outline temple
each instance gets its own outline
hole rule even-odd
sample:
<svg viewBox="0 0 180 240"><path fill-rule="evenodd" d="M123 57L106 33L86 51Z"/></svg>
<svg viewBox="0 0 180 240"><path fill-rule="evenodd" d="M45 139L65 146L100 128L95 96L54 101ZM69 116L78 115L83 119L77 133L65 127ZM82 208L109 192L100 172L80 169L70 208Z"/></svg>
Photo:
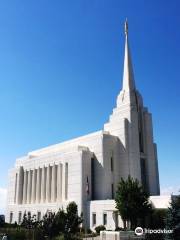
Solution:
<svg viewBox="0 0 180 240"><path fill-rule="evenodd" d="M144 105L142 97L136 88L130 51L128 40L128 24L126 20L125 25L125 42L124 65L122 88L117 98L117 103L110 116L108 122L104 124L103 130L31 152L25 156L17 159L15 165L9 172L9 180L6 219L7 222L15 222L20 223L25 211L36 215L39 221L46 212L55 212L62 207L66 207L69 202L74 201L78 204L79 213L83 212L84 222L85 226L92 229L98 225L106 225L108 229L114 229L123 225L115 207L114 197L116 192L117 185L121 178L126 179L129 175L141 183L151 196L151 200L155 207L167 207L166 200L160 201L160 195L158 165L156 145L153 138L153 134L152 115Z"/></svg>

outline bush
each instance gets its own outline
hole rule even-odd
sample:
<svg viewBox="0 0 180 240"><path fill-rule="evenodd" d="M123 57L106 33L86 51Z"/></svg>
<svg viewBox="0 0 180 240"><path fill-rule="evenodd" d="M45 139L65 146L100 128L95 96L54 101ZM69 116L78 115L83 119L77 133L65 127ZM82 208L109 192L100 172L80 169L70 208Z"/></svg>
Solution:
<svg viewBox="0 0 180 240"><path fill-rule="evenodd" d="M25 238L25 233L20 231L18 233L18 231L14 234L13 238L10 239L17 240L24 240Z"/></svg>
<svg viewBox="0 0 180 240"><path fill-rule="evenodd" d="M61 236L58 236L52 239L55 240L64 240L64 236L63 235L59 235Z"/></svg>
<svg viewBox="0 0 180 240"><path fill-rule="evenodd" d="M84 234L92 234L92 230L90 229L85 229L84 227L80 227L82 228L79 228L79 233Z"/></svg>
<svg viewBox="0 0 180 240"><path fill-rule="evenodd" d="M8 238L8 240L25 240L26 239L26 235L24 231L20 231L16 230L18 231L13 231L9 234L7 234Z"/></svg>
<svg viewBox="0 0 180 240"><path fill-rule="evenodd" d="M101 231L107 230L106 229L104 225L100 225L96 227L95 230L97 234L100 234L100 230Z"/></svg>
<svg viewBox="0 0 180 240"><path fill-rule="evenodd" d="M152 212L151 216L151 220L150 227L153 229L157 229L159 228L164 229L166 227L165 222L165 220L167 216L167 209L153 209Z"/></svg>
<svg viewBox="0 0 180 240"><path fill-rule="evenodd" d="M92 234L92 230L90 229L88 229L86 230L87 234Z"/></svg>
<svg viewBox="0 0 180 240"><path fill-rule="evenodd" d="M167 217L166 222L167 228L173 230L173 234L171 234L170 239L177 240L179 240L180 238L180 195L176 196L171 196L171 200L170 207L168 209Z"/></svg>
<svg viewBox="0 0 180 240"><path fill-rule="evenodd" d="M117 231L125 231L125 229L121 227L118 227L114 230Z"/></svg>

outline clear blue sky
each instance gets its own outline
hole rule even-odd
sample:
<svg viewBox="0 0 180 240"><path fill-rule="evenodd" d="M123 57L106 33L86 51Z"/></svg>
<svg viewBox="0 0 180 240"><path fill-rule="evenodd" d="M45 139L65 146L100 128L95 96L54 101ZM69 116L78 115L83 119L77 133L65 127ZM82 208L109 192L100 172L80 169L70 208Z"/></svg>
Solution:
<svg viewBox="0 0 180 240"><path fill-rule="evenodd" d="M123 26L126 16L129 22L129 36L134 68L136 84L144 98L145 104L153 114L155 140L158 145L160 180L162 187L180 185L179 173L180 169L180 86L180 4L179 0L169 1L165 0L137 1L127 0L123 1L115 0L37 0L26 1L22 0L2 0L0 4L0 134L0 187L5 188L7 184L7 170L13 166L16 158L25 154L30 151L66 140L101 129L115 105L116 98L121 86L124 48L124 37Z"/></svg>

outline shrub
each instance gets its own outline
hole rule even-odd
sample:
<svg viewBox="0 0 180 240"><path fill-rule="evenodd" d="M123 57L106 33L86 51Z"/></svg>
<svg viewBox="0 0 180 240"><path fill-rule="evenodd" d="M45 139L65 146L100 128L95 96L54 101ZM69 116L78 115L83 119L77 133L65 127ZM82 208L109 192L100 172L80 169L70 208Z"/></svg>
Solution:
<svg viewBox="0 0 180 240"><path fill-rule="evenodd" d="M26 235L24 231L20 231L16 230L18 231L11 231L10 234L7 234L8 238L8 239L13 240L22 240L26 239Z"/></svg>
<svg viewBox="0 0 180 240"><path fill-rule="evenodd" d="M114 230L117 231L125 231L125 229L121 227L118 227Z"/></svg>
<svg viewBox="0 0 180 240"><path fill-rule="evenodd" d="M100 225L96 227L95 230L97 234L100 234L100 231L106 230L105 226L104 225Z"/></svg>
<svg viewBox="0 0 180 240"><path fill-rule="evenodd" d="M85 230L87 231L87 234L91 234L92 232L92 230L90 229Z"/></svg>
<svg viewBox="0 0 180 240"><path fill-rule="evenodd" d="M116 206L116 208L121 216L124 226L125 230L127 228L126 223L130 221L131 225L131 229L135 229L137 225L138 221L140 219L144 221L145 217L148 216L151 211L152 207L149 201L149 193L145 192L143 187L140 182L136 179L134 179L130 176L129 175L127 180L124 180L122 177L118 185L118 187L115 198Z"/></svg>
<svg viewBox="0 0 180 240"><path fill-rule="evenodd" d="M52 239L55 240L64 240L64 236L62 235L60 235L54 238Z"/></svg>

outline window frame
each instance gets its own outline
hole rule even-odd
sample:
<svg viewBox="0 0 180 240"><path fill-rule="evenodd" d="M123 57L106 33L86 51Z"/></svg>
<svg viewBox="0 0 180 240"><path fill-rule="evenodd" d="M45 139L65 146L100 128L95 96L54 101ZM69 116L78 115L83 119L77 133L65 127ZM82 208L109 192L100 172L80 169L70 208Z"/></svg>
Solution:
<svg viewBox="0 0 180 240"><path fill-rule="evenodd" d="M114 183L111 183L111 197L113 200L115 196L113 195L115 195L114 192Z"/></svg>
<svg viewBox="0 0 180 240"><path fill-rule="evenodd" d="M112 173L114 170L114 156L113 151L111 151L110 162L110 167Z"/></svg>
<svg viewBox="0 0 180 240"><path fill-rule="evenodd" d="M107 212L103 212L103 225L106 226L107 226Z"/></svg>
<svg viewBox="0 0 180 240"><path fill-rule="evenodd" d="M94 211L92 214L92 226L96 226L97 222L97 220L96 213Z"/></svg>
<svg viewBox="0 0 180 240"><path fill-rule="evenodd" d="M10 218L9 221L12 225L13 219L13 212L11 210L10 214Z"/></svg>

